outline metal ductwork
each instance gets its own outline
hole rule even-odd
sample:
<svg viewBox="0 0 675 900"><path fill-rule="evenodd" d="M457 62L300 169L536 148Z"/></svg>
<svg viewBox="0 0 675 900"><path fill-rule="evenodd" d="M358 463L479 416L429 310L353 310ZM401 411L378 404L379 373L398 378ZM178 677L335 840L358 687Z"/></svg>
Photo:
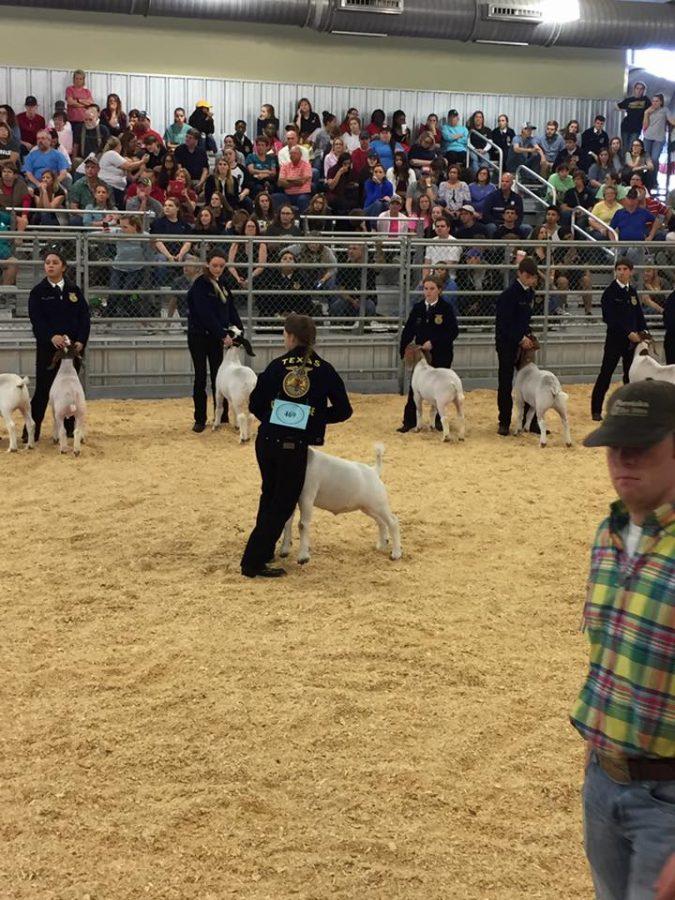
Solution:
<svg viewBox="0 0 675 900"><path fill-rule="evenodd" d="M543 18L541 0L444 0L442 5L436 0L22 0L22 8L31 7L78 11L230 21L311 28L319 32L449 40L464 42L507 43L606 49L618 48L637 49L646 47L675 48L675 5L652 2L629 2L625 0L580 0L580 20L571 23L551 24ZM11 0L0 0L0 6L17 4ZM567 0L557 0L562 6Z"/></svg>

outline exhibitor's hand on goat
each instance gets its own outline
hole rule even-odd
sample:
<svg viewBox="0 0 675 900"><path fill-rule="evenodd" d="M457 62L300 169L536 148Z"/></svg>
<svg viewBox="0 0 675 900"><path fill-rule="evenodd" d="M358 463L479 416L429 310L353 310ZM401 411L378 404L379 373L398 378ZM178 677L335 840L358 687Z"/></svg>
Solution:
<svg viewBox="0 0 675 900"><path fill-rule="evenodd" d="M65 336L56 334L52 337L51 341L55 348L62 349L65 345Z"/></svg>
<svg viewBox="0 0 675 900"><path fill-rule="evenodd" d="M233 341L230 335L226 335L223 339L223 344L225 348L229 348L233 345Z"/></svg>
<svg viewBox="0 0 675 900"><path fill-rule="evenodd" d="M633 343L639 343L641 339L640 340L640 335L636 332L630 332L628 335L629 340Z"/></svg>
<svg viewBox="0 0 675 900"><path fill-rule="evenodd" d="M533 345L532 340L526 336L521 339L520 344L521 347L526 350L532 349Z"/></svg>
<svg viewBox="0 0 675 900"><path fill-rule="evenodd" d="M422 343L421 349L427 351L431 351L432 349L432 344L430 340L426 340L423 345Z"/></svg>

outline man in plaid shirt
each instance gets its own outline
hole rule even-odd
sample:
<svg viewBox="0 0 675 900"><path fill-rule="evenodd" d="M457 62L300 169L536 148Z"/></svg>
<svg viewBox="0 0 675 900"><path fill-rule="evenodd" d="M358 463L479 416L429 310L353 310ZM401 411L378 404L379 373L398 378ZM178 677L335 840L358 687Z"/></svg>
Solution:
<svg viewBox="0 0 675 900"><path fill-rule="evenodd" d="M586 446L606 446L609 474L620 500L612 504L609 517L600 525L593 546L584 620L590 643L590 667L570 719L587 742L587 764L584 788L585 845L598 900L673 900L675 892L675 385L649 380L625 385L612 395L604 423L584 440Z"/></svg>

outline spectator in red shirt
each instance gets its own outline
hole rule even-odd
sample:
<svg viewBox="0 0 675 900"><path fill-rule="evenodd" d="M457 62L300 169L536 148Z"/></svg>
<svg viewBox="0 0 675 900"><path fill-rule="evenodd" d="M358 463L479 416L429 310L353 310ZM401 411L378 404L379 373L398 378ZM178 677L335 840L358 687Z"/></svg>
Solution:
<svg viewBox="0 0 675 900"><path fill-rule="evenodd" d="M303 159L301 148L297 145L290 148L290 160L280 166L278 182L278 186L282 189L283 193L274 195L277 206L285 202L289 202L297 207L302 214L306 209L311 196L312 176L312 169L310 163Z"/></svg>
<svg viewBox="0 0 675 900"><path fill-rule="evenodd" d="M370 137L367 131L361 131L359 138L359 147L353 151L351 155L352 169L355 175L359 176L361 172L365 167L367 163L367 158L370 151Z"/></svg>
<svg viewBox="0 0 675 900"><path fill-rule="evenodd" d="M0 209L11 207L20 207L26 209L32 208L32 194L23 178L19 176L16 167L9 162L3 162L0 167ZM11 229L24 232L28 223L28 216L11 212Z"/></svg>
<svg viewBox="0 0 675 900"><path fill-rule="evenodd" d="M26 97L25 106L25 112L18 114L16 119L21 135L21 144L28 150L32 149L37 143L37 133L46 127L45 119L37 112L38 106L37 100L34 96L30 95Z"/></svg>
<svg viewBox="0 0 675 900"><path fill-rule="evenodd" d="M386 125L386 115L382 109L375 109L371 115L371 122L367 127L367 131L371 138L375 138L379 136L382 126Z"/></svg>
<svg viewBox="0 0 675 900"><path fill-rule="evenodd" d="M80 156L80 136L87 108L95 102L89 89L85 87L85 74L83 70L79 69L73 72L73 83L66 88L65 94L68 116L73 132L73 156Z"/></svg>
<svg viewBox="0 0 675 900"><path fill-rule="evenodd" d="M156 137L159 144L162 148L164 146L162 136L150 127L150 118L145 110L141 110L137 112L137 119L136 124L132 126L133 131L137 138L142 142L146 138L150 136ZM129 112L130 124L134 111Z"/></svg>

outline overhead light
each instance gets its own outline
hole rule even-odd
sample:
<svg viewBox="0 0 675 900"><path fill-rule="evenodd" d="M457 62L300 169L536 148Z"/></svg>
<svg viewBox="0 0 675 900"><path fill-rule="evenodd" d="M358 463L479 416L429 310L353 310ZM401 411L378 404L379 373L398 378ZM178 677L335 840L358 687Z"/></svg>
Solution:
<svg viewBox="0 0 675 900"><path fill-rule="evenodd" d="M675 81L675 52L662 49L645 49L633 51L632 65L642 68L649 73L671 81Z"/></svg>
<svg viewBox="0 0 675 900"><path fill-rule="evenodd" d="M543 14L543 21L548 24L564 24L577 21L581 18L579 0L541 0L540 7Z"/></svg>

